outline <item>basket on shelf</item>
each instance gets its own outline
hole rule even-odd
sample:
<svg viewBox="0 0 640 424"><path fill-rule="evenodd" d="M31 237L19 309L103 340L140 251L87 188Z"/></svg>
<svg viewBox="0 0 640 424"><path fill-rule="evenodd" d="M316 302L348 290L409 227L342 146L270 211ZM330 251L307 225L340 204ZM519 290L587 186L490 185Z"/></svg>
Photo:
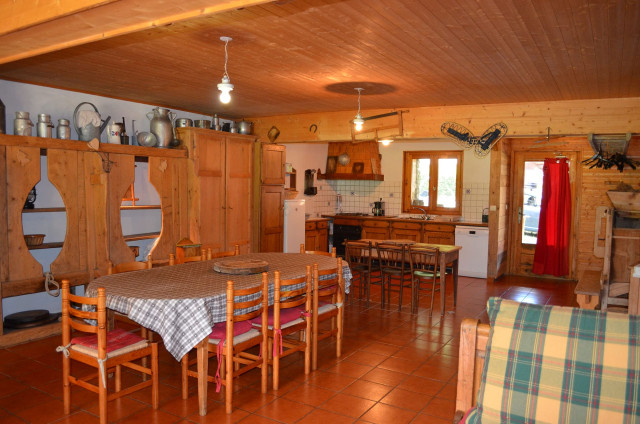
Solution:
<svg viewBox="0 0 640 424"><path fill-rule="evenodd" d="M32 234L30 235L24 235L25 242L28 247L32 247L41 245L43 242L45 235L46 234Z"/></svg>
<svg viewBox="0 0 640 424"><path fill-rule="evenodd" d="M298 192L297 190L285 189L285 196L286 200L292 200L296 198L298 194Z"/></svg>

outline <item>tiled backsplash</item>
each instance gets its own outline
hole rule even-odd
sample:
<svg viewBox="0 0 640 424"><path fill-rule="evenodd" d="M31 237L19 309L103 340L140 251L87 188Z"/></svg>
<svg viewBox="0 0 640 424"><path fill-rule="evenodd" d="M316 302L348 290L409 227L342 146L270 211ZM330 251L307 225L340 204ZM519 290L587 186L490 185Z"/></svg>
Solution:
<svg viewBox="0 0 640 424"><path fill-rule="evenodd" d="M402 214L401 199L402 193L400 181L390 181L326 180L318 180L316 184L317 190L317 196L303 196L306 200L306 212L315 217L325 214L332 214L338 212L363 212L371 214L373 203L381 198L385 205L385 214L390 216ZM483 209L488 208L489 198L489 184L468 184L463 187L462 213L464 221L481 221ZM338 194L342 199L338 205Z"/></svg>

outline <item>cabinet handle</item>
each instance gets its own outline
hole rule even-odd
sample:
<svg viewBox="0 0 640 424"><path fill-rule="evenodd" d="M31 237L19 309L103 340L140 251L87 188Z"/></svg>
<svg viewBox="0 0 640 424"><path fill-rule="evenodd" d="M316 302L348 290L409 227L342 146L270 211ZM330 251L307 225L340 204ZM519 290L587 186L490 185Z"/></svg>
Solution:
<svg viewBox="0 0 640 424"><path fill-rule="evenodd" d="M233 209L230 205L229 209L232 210Z"/></svg>

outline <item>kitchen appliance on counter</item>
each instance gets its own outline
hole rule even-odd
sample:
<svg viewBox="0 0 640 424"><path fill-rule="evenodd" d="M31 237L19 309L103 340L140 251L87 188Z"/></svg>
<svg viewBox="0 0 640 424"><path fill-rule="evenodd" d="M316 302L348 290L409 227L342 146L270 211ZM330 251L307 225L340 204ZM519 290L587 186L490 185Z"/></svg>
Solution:
<svg viewBox="0 0 640 424"><path fill-rule="evenodd" d="M385 214L385 205L381 197L380 200L376 202L374 202L374 206L372 209L372 214L375 216L384 216Z"/></svg>
<svg viewBox="0 0 640 424"><path fill-rule="evenodd" d="M300 245L305 243L305 200L303 199L284 200L284 231L283 235L284 243L284 253L300 253Z"/></svg>

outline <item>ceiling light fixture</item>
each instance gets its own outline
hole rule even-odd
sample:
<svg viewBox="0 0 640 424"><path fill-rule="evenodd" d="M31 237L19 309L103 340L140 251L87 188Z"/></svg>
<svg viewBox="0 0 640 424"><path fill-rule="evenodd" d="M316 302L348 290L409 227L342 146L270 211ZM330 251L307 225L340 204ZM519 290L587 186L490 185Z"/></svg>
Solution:
<svg viewBox="0 0 640 424"><path fill-rule="evenodd" d="M383 146L387 146L391 144L393 141L393 139L379 139L378 142L383 144Z"/></svg>
<svg viewBox="0 0 640 424"><path fill-rule="evenodd" d="M234 85L230 83L230 80L227 71L228 52L227 51L228 43L233 39L230 37L223 36L219 39L225 42L225 63L224 74L222 78L221 83L217 84L217 87L220 92L219 98L222 103L227 104L230 102L231 98L230 93L233 89Z"/></svg>
<svg viewBox="0 0 640 424"><path fill-rule="evenodd" d="M358 91L358 111L352 122L353 122L356 131L360 131L363 129L364 121L364 120L360 112L360 100L361 92L364 88L355 88L356 91Z"/></svg>

